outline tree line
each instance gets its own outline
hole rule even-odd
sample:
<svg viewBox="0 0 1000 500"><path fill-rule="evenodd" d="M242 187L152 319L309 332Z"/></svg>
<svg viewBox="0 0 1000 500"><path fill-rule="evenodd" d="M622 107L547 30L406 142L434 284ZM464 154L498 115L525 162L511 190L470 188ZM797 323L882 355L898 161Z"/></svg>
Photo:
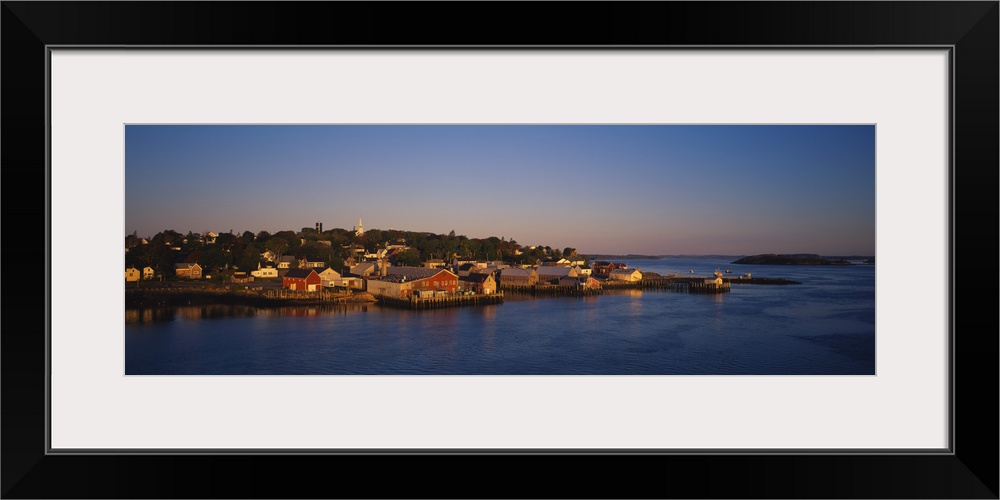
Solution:
<svg viewBox="0 0 1000 500"><path fill-rule="evenodd" d="M469 238L464 235L456 235L454 229L447 234L395 230L368 229L359 237L354 231L337 228L317 232L316 228L304 227L300 231L284 230L272 234L266 231L218 234L212 242L208 232L183 234L173 230L166 230L144 240L134 233L125 237L125 266L138 268L151 267L161 276L173 277L176 263L195 263L208 270L235 268L246 271L255 270L258 266L273 265L264 256L269 252L277 260L284 256L323 262L334 270L343 271L346 261L360 249L369 255L396 243L412 248L395 254L391 260L392 265L418 266L427 260L438 259L450 262L454 259L501 261L511 265L531 264L577 256L576 248L569 247L562 249L545 246L522 246L513 239L503 237Z"/></svg>

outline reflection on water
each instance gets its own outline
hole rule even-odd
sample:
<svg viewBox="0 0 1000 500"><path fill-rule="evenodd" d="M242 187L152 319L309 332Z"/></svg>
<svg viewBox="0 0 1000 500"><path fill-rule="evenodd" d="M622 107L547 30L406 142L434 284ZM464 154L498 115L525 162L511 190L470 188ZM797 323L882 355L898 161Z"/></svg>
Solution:
<svg viewBox="0 0 1000 500"><path fill-rule="evenodd" d="M350 312L366 312L377 307L371 304L323 304L325 305L289 306L262 308L242 305L210 305L138 308L130 308L125 310L125 324L145 324L169 322L179 320L200 320L223 319L242 317L270 317L293 316L305 317L335 314L346 314Z"/></svg>

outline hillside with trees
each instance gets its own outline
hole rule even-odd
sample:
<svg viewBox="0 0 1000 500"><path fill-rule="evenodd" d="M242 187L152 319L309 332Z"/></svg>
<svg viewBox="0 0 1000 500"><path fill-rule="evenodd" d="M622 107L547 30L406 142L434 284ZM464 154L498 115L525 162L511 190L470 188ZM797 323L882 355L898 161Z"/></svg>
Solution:
<svg viewBox="0 0 1000 500"><path fill-rule="evenodd" d="M142 239L135 233L125 237L125 266L140 268L151 266L157 274L166 278L174 277L174 263L197 263L206 270L225 269L254 270L261 266L272 265L284 256L293 256L298 260L321 261L338 272L343 271L346 261L359 250L371 255L393 244L408 247L392 256L393 265L418 265L433 258L449 262L458 259L468 260L499 261L512 265L533 264L573 257L581 258L574 247L561 249L538 245L524 247L512 238L501 237L471 238L451 231L447 234L394 230L368 229L360 237L350 230L335 228L318 232L315 228L303 227L299 231L283 230L272 234L266 231L236 233L232 231L216 235L210 232L182 234L170 229Z"/></svg>

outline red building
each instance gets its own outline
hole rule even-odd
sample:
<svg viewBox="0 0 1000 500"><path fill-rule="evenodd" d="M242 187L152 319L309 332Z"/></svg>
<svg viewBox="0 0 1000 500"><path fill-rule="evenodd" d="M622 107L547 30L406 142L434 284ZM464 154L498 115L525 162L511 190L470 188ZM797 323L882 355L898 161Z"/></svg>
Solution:
<svg viewBox="0 0 1000 500"><path fill-rule="evenodd" d="M283 278L283 288L287 288L293 290L316 291L321 290L321 279L314 269L289 269Z"/></svg>
<svg viewBox="0 0 1000 500"><path fill-rule="evenodd" d="M377 281L396 284L396 287L382 286L379 293L404 297L414 294L419 291L429 291L453 293L458 292L458 275L446 269L432 269L424 267L393 266L386 268L384 277L370 279L367 285L369 291L373 290L373 283Z"/></svg>

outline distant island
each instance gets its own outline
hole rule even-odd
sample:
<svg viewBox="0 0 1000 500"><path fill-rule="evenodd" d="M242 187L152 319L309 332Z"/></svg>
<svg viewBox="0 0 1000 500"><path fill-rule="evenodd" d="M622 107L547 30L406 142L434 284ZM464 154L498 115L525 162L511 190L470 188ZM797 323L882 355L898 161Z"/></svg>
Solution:
<svg viewBox="0 0 1000 500"><path fill-rule="evenodd" d="M765 265L853 265L852 263L843 258L833 259L825 258L815 254L761 254L741 258L732 262L732 264Z"/></svg>

